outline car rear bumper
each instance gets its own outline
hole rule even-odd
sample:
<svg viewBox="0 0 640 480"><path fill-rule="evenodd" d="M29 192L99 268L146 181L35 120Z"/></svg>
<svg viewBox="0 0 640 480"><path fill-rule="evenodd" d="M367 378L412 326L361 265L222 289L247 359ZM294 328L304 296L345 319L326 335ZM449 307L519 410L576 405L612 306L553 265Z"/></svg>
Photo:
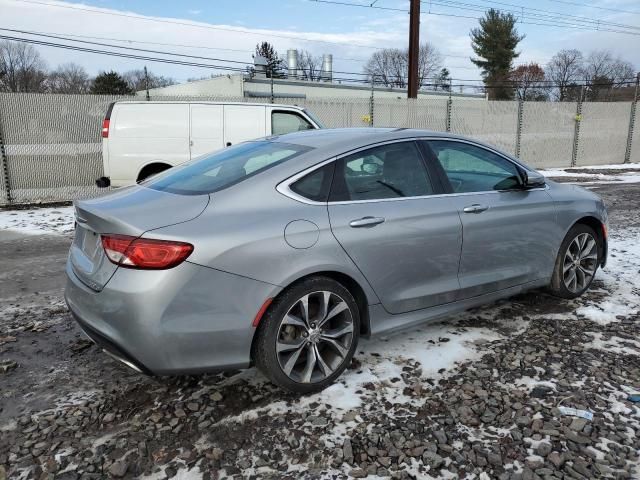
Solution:
<svg viewBox="0 0 640 480"><path fill-rule="evenodd" d="M251 345L255 331L252 321L266 299L276 295L280 288L273 285L186 262L170 270L148 271L119 268L101 292L93 291L80 281L68 261L65 298L73 316L86 334L105 351L127 365L146 374L166 375L196 373L249 367Z"/></svg>

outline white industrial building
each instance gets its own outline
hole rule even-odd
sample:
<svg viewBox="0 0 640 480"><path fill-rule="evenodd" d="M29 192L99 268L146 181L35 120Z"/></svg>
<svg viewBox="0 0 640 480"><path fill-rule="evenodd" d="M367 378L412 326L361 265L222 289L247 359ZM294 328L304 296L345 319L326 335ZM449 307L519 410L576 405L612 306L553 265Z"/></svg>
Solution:
<svg viewBox="0 0 640 480"><path fill-rule="evenodd" d="M255 63L255 72L248 74L243 73L231 74L148 90L151 96L204 96L246 98L262 98L269 97L280 98L296 98L312 100L334 100L344 98L371 98L371 87L365 84L347 84L334 81L332 67L332 55L328 54L324 55L320 81L300 80L301 75L298 65L297 51L293 49L288 51L288 66L286 78L269 79L266 75L266 62L261 57L257 57ZM406 90L379 86L374 88L374 96L379 99L405 99L407 94ZM449 97L449 91L423 91L418 93L418 98ZM473 94L451 93L451 96L480 100L485 100L485 96L481 94ZM141 96L147 92L137 92Z"/></svg>

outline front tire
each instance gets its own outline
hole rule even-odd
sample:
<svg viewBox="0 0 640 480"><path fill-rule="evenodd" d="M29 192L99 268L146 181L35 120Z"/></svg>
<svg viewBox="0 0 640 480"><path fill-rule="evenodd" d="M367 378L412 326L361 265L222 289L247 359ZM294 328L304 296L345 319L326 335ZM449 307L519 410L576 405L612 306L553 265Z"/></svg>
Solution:
<svg viewBox="0 0 640 480"><path fill-rule="evenodd" d="M307 393L322 390L335 381L350 363L358 343L360 327L360 317L357 305L352 295L343 285L327 277L312 277L293 285L276 298L261 321L254 346L253 356L258 369L275 384L284 389L296 393Z"/></svg>
<svg viewBox="0 0 640 480"><path fill-rule="evenodd" d="M552 294L562 298L573 299L582 295L592 283L601 260L601 247L598 236L592 228L583 224L578 224L573 226L567 234L561 245L555 265L550 289Z"/></svg>

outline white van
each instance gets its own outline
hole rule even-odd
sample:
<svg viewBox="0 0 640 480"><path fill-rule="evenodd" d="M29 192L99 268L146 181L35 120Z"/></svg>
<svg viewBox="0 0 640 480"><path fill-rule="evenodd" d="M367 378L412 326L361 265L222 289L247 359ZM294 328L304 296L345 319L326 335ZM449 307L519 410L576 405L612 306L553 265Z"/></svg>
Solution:
<svg viewBox="0 0 640 480"><path fill-rule="evenodd" d="M96 180L97 187L118 187L133 184L169 168L204 154L212 152L242 141L273 135L278 135L302 130L323 128L320 122L307 111L295 106L270 104L199 102L122 101L109 105L102 127L102 152L105 176Z"/></svg>

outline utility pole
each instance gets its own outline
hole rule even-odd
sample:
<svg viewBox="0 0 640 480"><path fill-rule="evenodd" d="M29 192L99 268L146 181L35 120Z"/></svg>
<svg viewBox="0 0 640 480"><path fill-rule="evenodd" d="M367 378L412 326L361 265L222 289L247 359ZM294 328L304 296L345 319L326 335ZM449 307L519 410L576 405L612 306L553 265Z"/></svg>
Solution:
<svg viewBox="0 0 640 480"><path fill-rule="evenodd" d="M419 48L420 11L420 0L410 0L410 18L409 41L409 49L408 84L408 98L417 98L418 88L418 70Z"/></svg>

